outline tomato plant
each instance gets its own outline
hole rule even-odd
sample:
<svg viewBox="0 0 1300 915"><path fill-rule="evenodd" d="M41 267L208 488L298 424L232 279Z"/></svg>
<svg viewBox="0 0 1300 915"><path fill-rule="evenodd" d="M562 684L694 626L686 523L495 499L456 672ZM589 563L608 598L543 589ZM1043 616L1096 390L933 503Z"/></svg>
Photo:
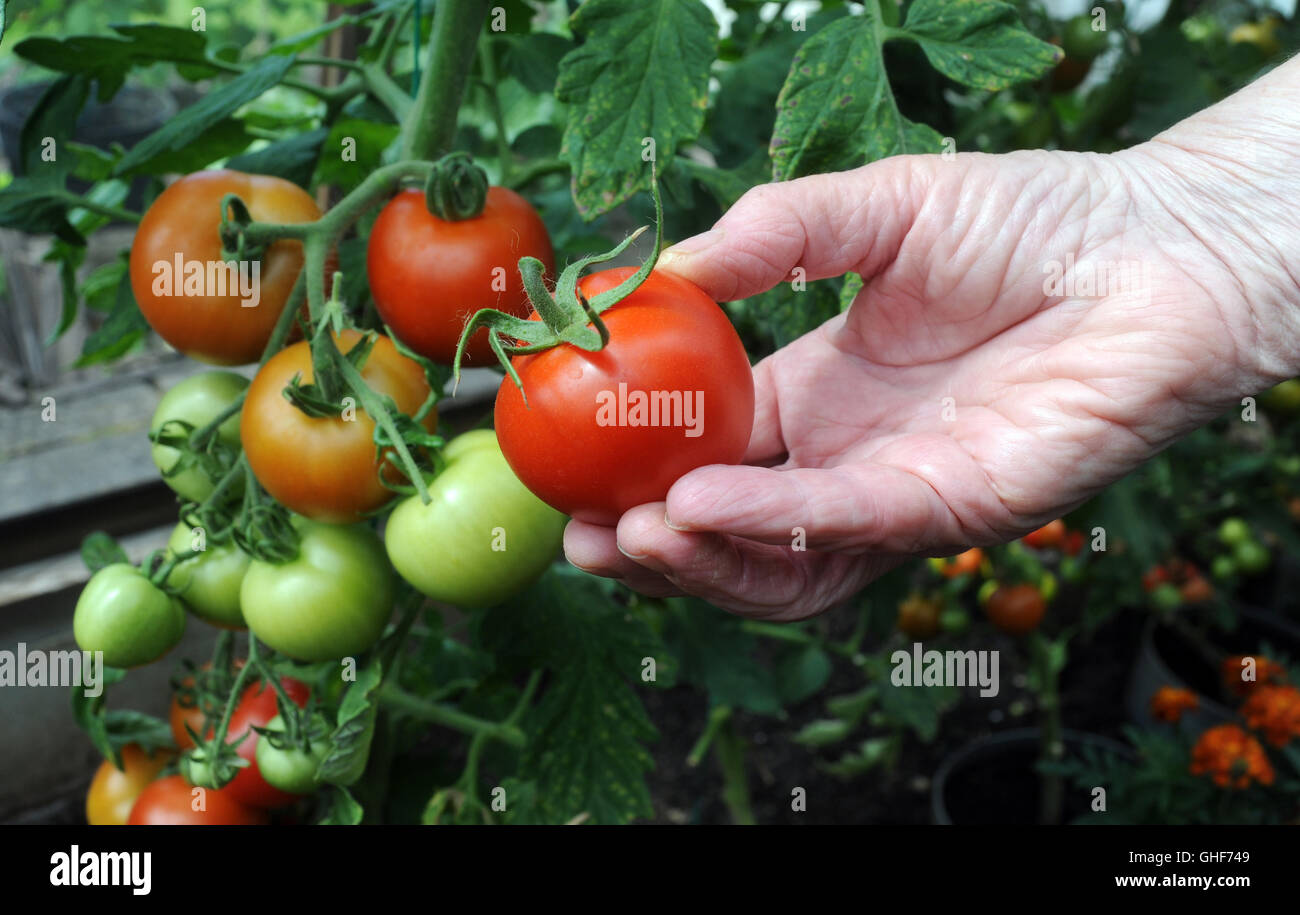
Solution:
<svg viewBox="0 0 1300 915"><path fill-rule="evenodd" d="M272 648L301 660L316 661L353 656L368 649L381 634L391 612L393 600L393 574L380 539L364 525L344 526L305 521L298 523L299 545L298 557L282 563L253 560L243 580L240 597L245 620L252 633Z"/></svg>
<svg viewBox="0 0 1300 915"><path fill-rule="evenodd" d="M431 213L422 192L405 190L384 207L370 232L367 251L367 273L377 309L385 324L415 351L431 359L451 365L464 324L475 311L484 308L497 308L524 317L530 310L515 263L524 256L540 259L553 277L554 255L547 229L534 208L519 194L505 187L490 187L482 211L471 218L448 220ZM491 358L486 331L481 331L469 342L467 360L480 364Z"/></svg>
<svg viewBox="0 0 1300 915"><path fill-rule="evenodd" d="M312 197L293 183L274 176L246 174L228 169L192 173L173 182L153 203L140 221L130 253L131 290L150 326L173 347L198 360L220 365L238 365L259 359L304 264L301 242L285 239L270 245L259 259L244 259L247 287L233 288L234 277L224 277L214 267L224 262L220 225L222 199L229 193L240 196L253 218L280 223L308 223L322 216Z"/></svg>
<svg viewBox="0 0 1300 915"><path fill-rule="evenodd" d="M242 804L233 797L228 789L214 789L194 788L179 775L172 775L153 782L142 791L131 810L127 825L265 825L269 820L264 810Z"/></svg>
<svg viewBox="0 0 1300 915"><path fill-rule="evenodd" d="M264 683L258 682L246 687L229 720L226 743L235 745L238 756L249 763L221 790L238 802L257 808L275 808L285 806L294 800L295 794L279 789L263 777L256 754L260 737L252 728L266 727L279 715L276 691ZM310 691L306 685L290 678L282 678L281 685L292 701L302 707L306 704Z"/></svg>
<svg viewBox="0 0 1300 915"><path fill-rule="evenodd" d="M91 578L79 596L74 613L74 633L78 646L84 651L103 651L103 663L112 667L130 668L150 663L165 654L181 640L185 627L185 614L179 602L155 585L135 567L125 563L114 563L99 570Z"/></svg>
<svg viewBox="0 0 1300 915"><path fill-rule="evenodd" d="M166 581L188 608L206 621L225 628L244 629L244 622L239 601L240 584L251 560L238 546L231 542L208 546L203 536L200 555L178 562ZM168 543L169 555L182 555L195 549L195 530L182 521L173 531Z"/></svg>
<svg viewBox="0 0 1300 915"><path fill-rule="evenodd" d="M122 769L118 769L111 760L104 760L96 771L88 789L85 804L85 813L88 825L125 825L137 798L167 764L171 757L169 751L159 750L151 754L134 743L121 748Z"/></svg>
<svg viewBox="0 0 1300 915"><path fill-rule="evenodd" d="M250 468L268 493L291 510L318 521L349 522L387 502L394 494L380 481L381 465L373 440L375 421L355 402L335 415L310 415L284 397L284 389L296 380L307 386L314 378L311 350L306 340L281 350L259 370L248 391L241 419L241 437ZM362 378L378 393L390 397L401 412L415 414L431 393L420 365L399 353L389 339L378 335L360 370ZM344 355L361 344L361 334L349 329L335 338ZM436 426L436 410L424 417L424 426L431 430Z"/></svg>
<svg viewBox="0 0 1300 915"><path fill-rule="evenodd" d="M248 386L248 380L232 372L210 371L193 376L178 383L164 394L151 420L150 432L154 440L152 455L155 464L163 474L164 482L182 497L199 503L212 493L214 481L203 461L193 455L186 455L173 446L158 440L159 436L185 436L210 424L227 411ZM239 447L239 419L235 414L221 422L214 435L216 442L236 452Z"/></svg>
<svg viewBox="0 0 1300 915"><path fill-rule="evenodd" d="M653 273L637 290L602 314L610 342L599 352L587 352L567 344L532 355L515 356L512 362L523 390L508 378L501 385L495 407L495 425L503 453L518 478L547 504L579 520L610 525L633 506L663 500L672 484L686 472L711 463L734 464L743 458L753 424L754 390L750 364L738 336L722 310L694 285L669 273ZM634 273L634 268L616 268L585 276L578 287L588 300L619 285Z"/></svg>
<svg viewBox="0 0 1300 915"><path fill-rule="evenodd" d="M498 603L534 581L558 553L566 517L537 498L520 482L509 467L492 430L474 430L455 438L443 451L446 467L429 486L432 502L425 506L417 495L406 498L393 511L386 526L385 541L388 555L399 575L430 597L460 606L481 607Z"/></svg>

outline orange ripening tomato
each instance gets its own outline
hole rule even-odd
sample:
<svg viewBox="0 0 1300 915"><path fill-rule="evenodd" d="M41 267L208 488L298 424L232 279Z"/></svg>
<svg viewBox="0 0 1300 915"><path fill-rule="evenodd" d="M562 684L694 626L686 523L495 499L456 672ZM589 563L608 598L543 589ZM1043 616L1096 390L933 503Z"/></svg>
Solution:
<svg viewBox="0 0 1300 915"><path fill-rule="evenodd" d="M1044 549L1059 548L1065 543L1067 532L1065 522L1060 519L1056 519L1022 537L1022 542L1029 547L1036 549Z"/></svg>
<svg viewBox="0 0 1300 915"><path fill-rule="evenodd" d="M534 208L520 195L504 187L490 187L482 213L473 218L446 222L428 210L423 190L404 190L386 205L372 226L367 249L367 273L378 312L391 331L415 352L440 363L451 364L465 323L477 310L491 308L526 318L531 310L519 273L518 261L527 255L543 262L547 277L555 278L554 252L547 228ZM485 328L469 339L463 363L481 365L494 362Z"/></svg>
<svg viewBox="0 0 1300 915"><path fill-rule="evenodd" d="M139 745L131 744L121 748L122 770L117 769L110 760L104 760L96 771L87 793L85 811L88 825L125 825L138 797L166 765L172 754L166 750L159 750L151 754L145 752Z"/></svg>
<svg viewBox="0 0 1300 915"><path fill-rule="evenodd" d="M230 192L242 198L254 220L278 223L304 223L318 220L322 215L313 198L300 187L282 178L222 170L197 172L175 181L155 200L141 220L130 251L131 289L147 322L169 344L192 358L217 365L237 365L258 361L304 264L302 244L294 240L279 240L267 247L254 275L250 263L247 278L257 280L249 297L227 287L223 295L215 283L219 272L214 267L222 261L222 244L219 232L222 198ZM201 276L191 265L202 265Z"/></svg>
<svg viewBox="0 0 1300 915"><path fill-rule="evenodd" d="M961 575L976 574L984 560L984 554L981 548L974 547L943 561L942 574L948 578L955 578Z"/></svg>
<svg viewBox="0 0 1300 915"><path fill-rule="evenodd" d="M1026 635L1037 628L1045 614L1046 602L1037 585L1025 583L1000 587L993 593L985 607L987 615L997 628L1011 635Z"/></svg>
<svg viewBox="0 0 1300 915"><path fill-rule="evenodd" d="M281 392L298 375L305 386L314 378L309 344L305 341L293 344L276 354L260 369L249 387L242 411L240 431L244 451L254 475L269 494L292 511L318 521L341 523L358 521L361 515L382 505L396 494L382 485L373 437L374 421L357 405L355 417L334 416L312 417L297 408ZM360 373L371 389L392 399L400 411L412 416L431 393L423 370L417 362L401 354L387 337L378 336ZM362 333L347 329L334 338L344 356L361 341ZM436 427L436 410L431 410L423 425L432 432Z"/></svg>

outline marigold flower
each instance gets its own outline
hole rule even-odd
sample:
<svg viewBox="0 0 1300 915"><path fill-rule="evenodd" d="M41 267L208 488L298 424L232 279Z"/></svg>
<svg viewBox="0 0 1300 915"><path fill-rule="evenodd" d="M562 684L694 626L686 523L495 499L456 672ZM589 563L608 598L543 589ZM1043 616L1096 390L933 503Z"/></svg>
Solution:
<svg viewBox="0 0 1300 915"><path fill-rule="evenodd" d="M1267 741L1278 748L1284 746L1293 738L1300 737L1300 690L1290 686L1263 685L1256 688L1241 707L1241 712L1250 728L1263 733Z"/></svg>
<svg viewBox="0 0 1300 915"><path fill-rule="evenodd" d="M1153 694L1150 705L1152 715L1159 720L1169 722L1177 722L1184 712L1196 708L1198 704L1198 696L1190 690L1168 686L1162 686Z"/></svg>
<svg viewBox="0 0 1300 915"><path fill-rule="evenodd" d="M1261 744L1252 736L1236 724L1224 724L1209 729L1201 735L1192 751L1190 771L1193 775L1209 775L1217 786L1225 788L1243 789L1255 782L1261 785L1271 785L1274 780L1274 770Z"/></svg>
<svg viewBox="0 0 1300 915"><path fill-rule="evenodd" d="M1221 669L1223 680L1228 690L1238 697L1246 697L1258 686L1284 683L1286 679L1286 670L1284 666L1265 657L1252 655L1242 656L1238 655L1225 658ZM1253 660L1255 665L1253 681L1245 679L1247 658Z"/></svg>

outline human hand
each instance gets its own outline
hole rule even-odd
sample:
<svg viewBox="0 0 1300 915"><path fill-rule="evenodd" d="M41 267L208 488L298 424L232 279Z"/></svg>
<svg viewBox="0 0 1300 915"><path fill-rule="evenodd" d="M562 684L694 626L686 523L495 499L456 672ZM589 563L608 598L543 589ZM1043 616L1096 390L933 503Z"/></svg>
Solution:
<svg viewBox="0 0 1300 915"><path fill-rule="evenodd" d="M755 188L710 231L664 253L659 265L694 281L719 301L751 296L786 280L801 266L810 280L858 271L867 282L850 309L755 366L756 419L745 465L703 467L677 480L664 502L635 507L612 529L571 521L564 538L572 563L650 594L692 593L747 616L791 620L823 611L910 555L933 555L1009 540L1076 506L1176 439L1251 393L1300 371L1300 294L1296 283L1300 230L1293 212L1260 226L1259 201L1300 200L1290 149L1300 137L1297 125L1259 119L1260 105L1273 112L1283 91L1296 112L1296 63L1151 142L1112 156L1047 152L891 158L851 172ZM1242 136L1250 138L1251 163L1240 162ZM807 550L792 549L797 528L805 532ZM1089 269L1100 278L1096 289L1083 286Z"/></svg>

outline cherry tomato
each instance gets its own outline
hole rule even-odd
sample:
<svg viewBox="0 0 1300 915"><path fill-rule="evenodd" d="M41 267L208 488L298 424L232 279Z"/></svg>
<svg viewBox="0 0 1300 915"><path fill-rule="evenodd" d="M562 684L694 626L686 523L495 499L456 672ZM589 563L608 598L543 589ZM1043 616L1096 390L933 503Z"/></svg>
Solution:
<svg viewBox="0 0 1300 915"><path fill-rule="evenodd" d="M167 423L184 423L196 429L206 426L235 401L248 385L246 378L229 371L208 371L189 377L176 384L164 394L152 417L150 428L151 435L158 433ZM168 476L181 458L181 452L168 445L153 443L151 452L154 463L164 475L163 480L174 491L186 499L200 503L211 494L215 483L200 466L192 465ZM240 449L238 414L225 420L217 429L217 439L235 450ZM166 429L167 434L184 434L184 426L173 424Z"/></svg>
<svg viewBox="0 0 1300 915"><path fill-rule="evenodd" d="M602 313L611 340L600 352L586 352L568 344L512 359L528 397L528 405L512 380L505 378L495 404L495 425L501 448L517 477L547 504L579 520L611 526L633 506L664 500L671 485L686 472L706 464L735 464L744 456L755 414L752 371L738 336L722 310L698 287L669 273L652 273L637 291ZM614 287L636 271L626 266L582 277L578 286L588 299ZM655 403L653 414L644 404Z"/></svg>
<svg viewBox="0 0 1300 915"><path fill-rule="evenodd" d="M228 788L220 789L193 788L179 774L156 780L145 788L136 801L127 820L128 825L265 825L268 821L267 812L238 802Z"/></svg>
<svg viewBox="0 0 1300 915"><path fill-rule="evenodd" d="M900 604L898 610L897 627L902 633L914 639L920 640L933 637L939 632L942 606L939 601L926 598L918 594L912 594Z"/></svg>
<svg viewBox="0 0 1300 915"><path fill-rule="evenodd" d="M1198 574L1187 579L1180 588L1180 595L1182 599L1190 603L1201 603L1209 600L1214 596L1213 588L1207 579Z"/></svg>
<svg viewBox="0 0 1300 915"><path fill-rule="evenodd" d="M1045 549L1060 548L1065 543L1067 532L1064 520L1056 519L1022 537L1022 542L1029 547L1036 549Z"/></svg>
<svg viewBox="0 0 1300 915"><path fill-rule="evenodd" d="M533 207L514 191L501 187L491 187L481 215L461 221L445 221L428 211L422 190L404 190L384 207L371 229L367 254L367 270L374 301L384 322L409 347L429 359L451 364L465 323L478 310L489 307L526 317L530 310L517 266L522 257L531 256L545 263L547 275L554 277L554 255L547 229ZM486 330L480 330L468 343L465 361L472 365L493 361Z"/></svg>
<svg viewBox="0 0 1300 915"><path fill-rule="evenodd" d="M103 664L113 667L128 668L145 665L159 659L178 643L184 633L186 618L180 602L153 584L136 568L126 563L115 563L101 569L93 575L79 596L74 613L74 636L79 647L85 651L103 651Z"/></svg>
<svg viewBox="0 0 1300 915"><path fill-rule="evenodd" d="M491 430L473 430L453 439L442 453L447 466L428 486L432 502L425 506L417 495L401 501L387 520L385 540L388 555L399 574L426 595L445 602L468 607L483 607L498 604L536 579L558 554L566 518L527 490L510 469Z"/></svg>
<svg viewBox="0 0 1300 915"><path fill-rule="evenodd" d="M239 757L250 762L222 790L236 801L257 808L273 808L285 806L295 800L295 795L280 790L270 785L263 777L256 761L256 748L259 736L252 727L266 727L278 714L277 692L268 685L260 681L246 687L229 720L226 743L235 745ZM299 707L305 706L310 693L309 687L300 682L286 677L280 681L289 696Z"/></svg>
<svg viewBox="0 0 1300 915"><path fill-rule="evenodd" d="M314 378L309 346L305 340L278 352L258 371L247 394L240 427L244 451L254 475L268 493L291 510L312 519L338 523L352 522L394 497L379 479L380 466L373 441L374 422L359 405L339 416L313 417L294 406L281 392L298 375L305 386ZM372 390L392 398L400 412L415 414L431 392L422 368L413 360L400 354L390 339L378 336L360 373ZM345 356L361 341L361 333L346 329L335 341ZM436 428L436 409L423 420L429 430Z"/></svg>
<svg viewBox="0 0 1300 915"><path fill-rule="evenodd" d="M125 825L138 796L166 765L172 755L167 750L159 750L150 755L135 743L122 747L120 752L123 767L120 771L110 760L104 760L96 771L88 790L86 800L86 817L89 825Z"/></svg>
<svg viewBox="0 0 1300 915"><path fill-rule="evenodd" d="M255 221L279 223L304 223L318 220L322 215L313 198L298 186L282 178L222 170L197 172L177 180L153 202L137 228L129 258L132 291L146 320L165 341L192 358L219 365L245 364L259 359L305 261L301 241L278 240L265 249L249 296L211 286L206 276L209 266L222 262L222 245L219 233L222 197L230 192L240 196ZM187 291L184 281L190 264L199 263L205 272L200 283L196 272ZM179 279L175 276L178 257L183 265Z"/></svg>
<svg viewBox="0 0 1300 915"><path fill-rule="evenodd" d="M174 567L167 580L168 585L175 589L184 605L205 621L222 628L242 630L245 626L239 602L240 585L251 558L232 542L222 544L206 545L198 556L185 560ZM182 521L174 530L168 542L168 556L194 550L196 543L194 529Z"/></svg>
<svg viewBox="0 0 1300 915"><path fill-rule="evenodd" d="M988 617L1000 630L1013 635L1026 635L1038 627L1045 613L1046 603L1038 587L1032 584L1017 584L998 588L990 597L985 608Z"/></svg>
<svg viewBox="0 0 1300 915"><path fill-rule="evenodd" d="M962 575L972 575L978 572L984 560L984 552L978 547L967 550L952 557L933 557L930 561L931 567L947 578L955 578Z"/></svg>
<svg viewBox="0 0 1300 915"><path fill-rule="evenodd" d="M309 794L322 784L316 776L317 769L330 750L329 737L331 729L323 716L316 713L307 725L310 748L283 745L282 738L271 738L259 734L256 749L256 759L259 771L268 784L287 793L298 795ZM285 731L284 719L278 714L265 726L272 731Z"/></svg>
<svg viewBox="0 0 1300 915"><path fill-rule="evenodd" d="M1069 57L1089 61L1103 52L1108 44L1107 32L1103 29L1094 29L1092 16L1086 14L1073 17L1066 22L1061 46Z"/></svg>
<svg viewBox="0 0 1300 915"><path fill-rule="evenodd" d="M320 661L353 656L366 650L378 639L391 614L394 588L392 571L379 538L366 526L343 526L297 521L300 538L298 557L278 564L253 560L241 586L241 604L247 624L254 635L273 648L299 660Z"/></svg>

